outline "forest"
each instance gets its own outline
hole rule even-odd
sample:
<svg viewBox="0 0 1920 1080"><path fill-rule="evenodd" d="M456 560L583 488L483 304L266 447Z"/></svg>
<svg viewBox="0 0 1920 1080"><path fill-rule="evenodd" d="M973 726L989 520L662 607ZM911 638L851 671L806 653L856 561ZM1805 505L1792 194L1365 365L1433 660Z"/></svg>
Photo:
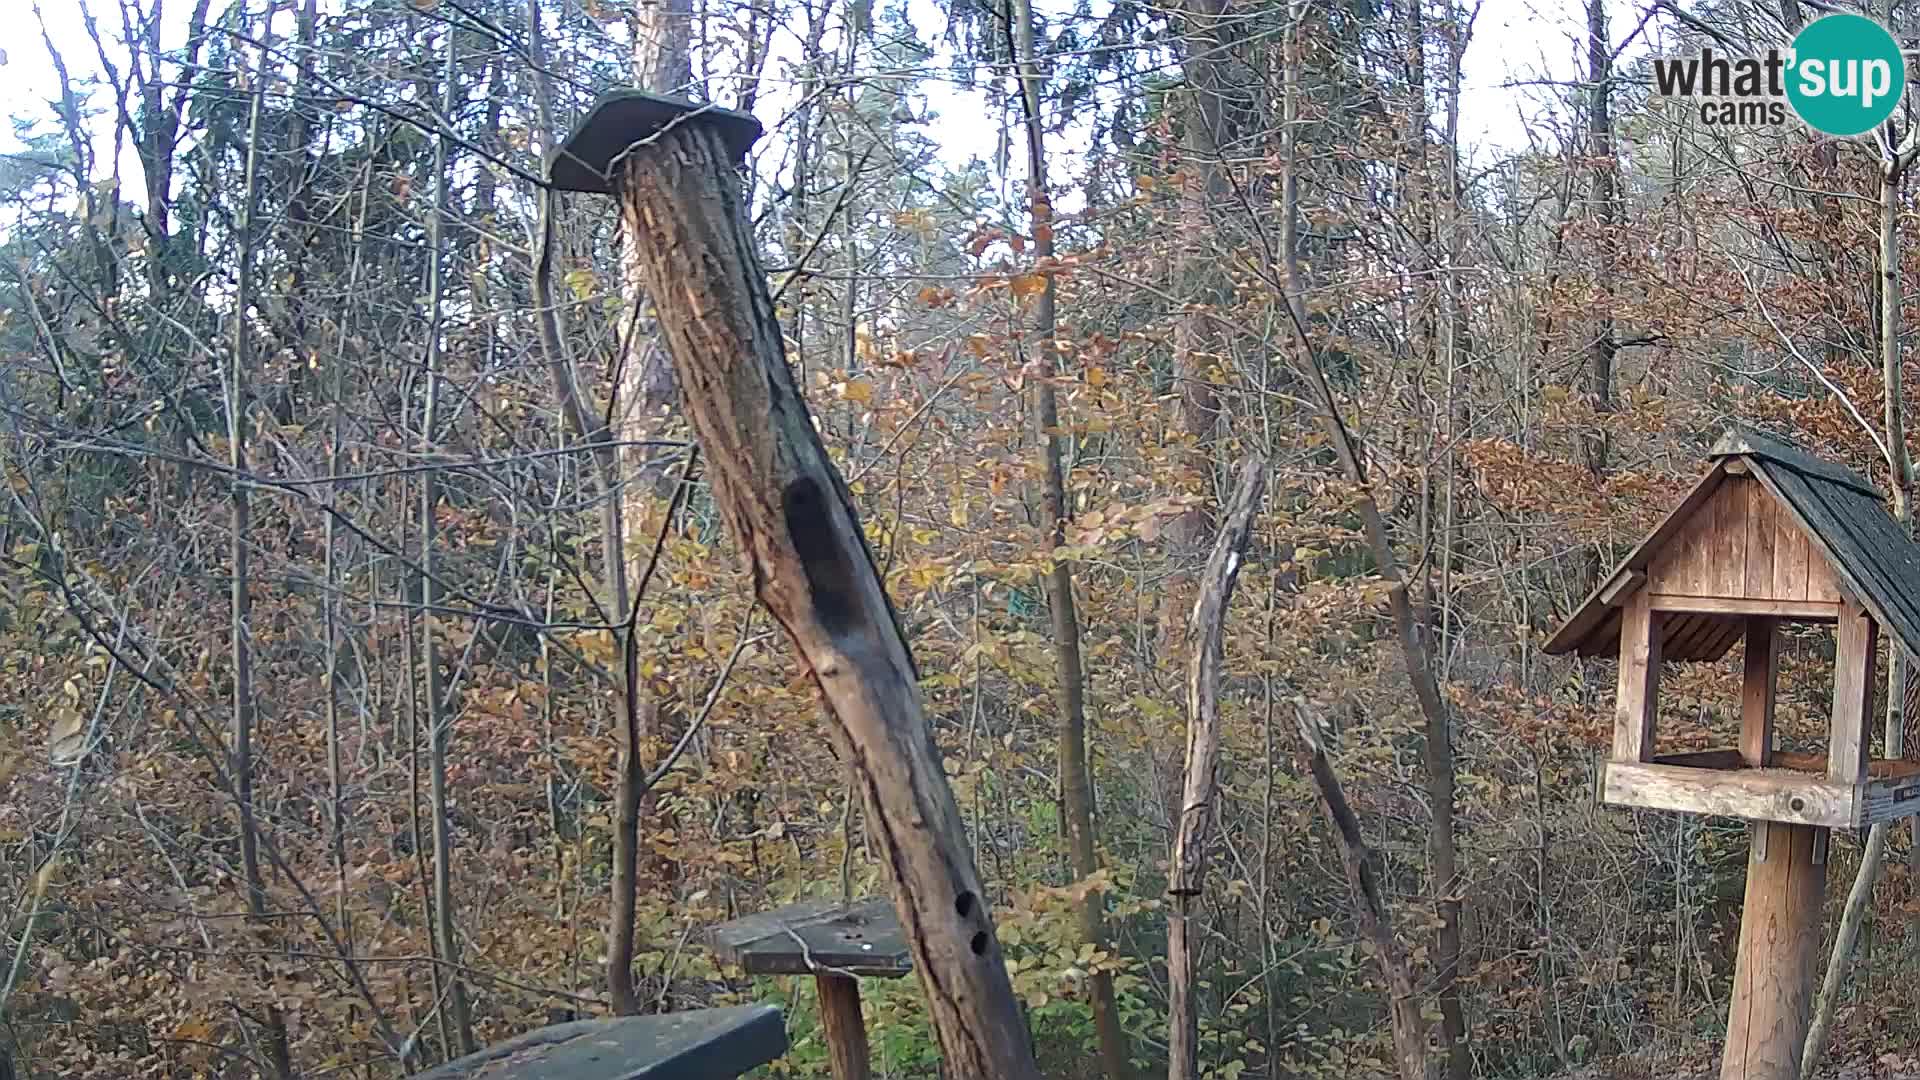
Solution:
<svg viewBox="0 0 1920 1080"><path fill-rule="evenodd" d="M1909 542L1916 442L1908 409L1920 105L1909 76L1868 130L1831 135L1774 100L1722 110L1670 92L1663 58L1774 55L1835 11L1871 16L1913 55L1920 10L1888 0L916 0L11 0L0 49L0 600L0 1078L404 1078L549 1024L763 1003L779 1008L788 1049L752 1077L841 1077L822 978L753 972L715 954L713 926L796 904L896 903L912 923L913 976L859 982L874 1077L1185 1079L1920 1078L1920 855L1911 818L1820 831L1805 988L1777 1067L1723 1063L1765 824L1617 804L1608 775L1630 662L1547 647L1711 468L1728 430L1779 440L1854 476ZM744 160L679 194L733 223L769 386L799 395L739 447L716 443L709 365L746 364L688 330L716 315L661 238L692 227L637 145L609 195L549 182L549 164L607 93L631 87L755 118ZM840 672L795 624L740 485L770 439L819 448L816 497L850 506L858 588L897 683L863 737ZM1900 770L1920 681L1898 633L1856 634L1845 617L1780 628L1766 709L1780 754L1828 754L1829 717L1866 710L1860 761ZM1729 630L1722 653L1668 661L1638 759L1742 745L1756 652ZM979 996L949 997L922 885L930 847L958 868ZM931 818L901 818L872 755L910 758ZM997 1052L970 1022L990 1007L1012 1022Z"/></svg>

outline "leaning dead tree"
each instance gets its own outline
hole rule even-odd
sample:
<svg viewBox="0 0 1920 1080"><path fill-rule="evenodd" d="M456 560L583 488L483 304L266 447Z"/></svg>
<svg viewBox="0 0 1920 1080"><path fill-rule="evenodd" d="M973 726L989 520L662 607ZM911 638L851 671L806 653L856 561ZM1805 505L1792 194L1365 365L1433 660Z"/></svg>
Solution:
<svg viewBox="0 0 1920 1080"><path fill-rule="evenodd" d="M1205 570L1189 624L1188 733L1183 791L1170 863L1168 938L1169 1035L1169 1080L1191 1080L1199 1076L1198 1012L1194 996L1195 952L1192 926L1205 878L1205 851L1215 814L1220 735L1219 698L1224 659L1226 614L1252 534L1256 512L1265 490L1267 461L1255 456L1241 464L1236 487Z"/></svg>
<svg viewBox="0 0 1920 1080"><path fill-rule="evenodd" d="M683 405L703 449L715 501L751 569L757 596L783 628L811 670L834 720L830 734L861 788L950 1076L999 1080L1037 1080L1038 1073L956 805L923 711L913 661L842 477L831 463L789 369L767 279L749 232L736 166L761 129L751 116L633 91L603 98L549 164L554 187L615 194L680 385Z"/></svg>

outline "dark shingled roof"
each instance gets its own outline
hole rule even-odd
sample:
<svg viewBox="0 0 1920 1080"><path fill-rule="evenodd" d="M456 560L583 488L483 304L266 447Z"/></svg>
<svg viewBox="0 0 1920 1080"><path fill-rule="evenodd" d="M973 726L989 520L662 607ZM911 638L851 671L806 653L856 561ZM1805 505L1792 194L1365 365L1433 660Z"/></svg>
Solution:
<svg viewBox="0 0 1920 1080"><path fill-rule="evenodd" d="M1722 437L1709 452L1715 469L1682 503L1583 603L1544 647L1549 654L1615 655L1618 647L1618 620L1608 601L1624 574L1646 567L1654 553L1696 507L1696 497L1710 490L1727 459L1743 459L1762 484L1783 502L1849 592L1910 655L1920 655L1920 549L1887 510L1882 492L1849 468L1814 456L1777 437L1735 428ZM1723 646L1697 658L1715 658L1733 644L1730 636Z"/></svg>

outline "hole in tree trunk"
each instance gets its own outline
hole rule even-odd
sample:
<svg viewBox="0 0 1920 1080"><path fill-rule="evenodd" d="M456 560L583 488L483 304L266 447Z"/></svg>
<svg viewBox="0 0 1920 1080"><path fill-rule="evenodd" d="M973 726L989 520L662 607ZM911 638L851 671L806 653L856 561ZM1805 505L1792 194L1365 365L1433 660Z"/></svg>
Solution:
<svg viewBox="0 0 1920 1080"><path fill-rule="evenodd" d="M836 636L856 622L857 604L853 572L843 546L836 535L828 499L818 483L810 477L801 477L788 484L783 496L783 511L791 542L801 561L808 584L814 613L828 634Z"/></svg>

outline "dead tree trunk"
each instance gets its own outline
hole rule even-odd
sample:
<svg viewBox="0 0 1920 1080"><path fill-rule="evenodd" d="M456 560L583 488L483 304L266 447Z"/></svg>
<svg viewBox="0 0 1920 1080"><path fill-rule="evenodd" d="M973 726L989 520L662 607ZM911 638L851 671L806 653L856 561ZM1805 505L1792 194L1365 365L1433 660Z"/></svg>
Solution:
<svg viewBox="0 0 1920 1080"><path fill-rule="evenodd" d="M1302 702L1296 702L1297 724L1310 756L1310 771L1324 811L1340 851L1358 927L1372 946L1388 987L1391 1030L1395 1046L1397 1069L1402 1080L1437 1080L1438 1070L1429 1050L1429 1029L1403 950L1391 927L1391 916L1357 815L1348 801L1324 745L1325 723Z"/></svg>
<svg viewBox="0 0 1920 1080"><path fill-rule="evenodd" d="M753 572L757 596L783 628L813 673L835 723L830 730L836 749L858 780L877 842L896 889L896 902L950 1076L1037 1080L1038 1074L954 799L921 704L915 667L841 476L828 457L789 370L766 279L742 210L740 184L721 130L697 115L683 117L626 151L616 182L627 227L637 239L644 287L653 299L688 415L702 446L716 503Z"/></svg>
<svg viewBox="0 0 1920 1080"><path fill-rule="evenodd" d="M1244 463L1222 527L1207 564L1189 626L1188 733L1184 784L1170 864L1171 909L1168 924L1169 1040L1169 1080L1194 1080L1198 1075L1198 1015L1193 996L1194 957L1188 926L1205 878L1204 855L1212 818L1220 732L1218 701L1223 661L1226 612L1251 535L1254 518L1266 482L1266 462L1255 456Z"/></svg>

